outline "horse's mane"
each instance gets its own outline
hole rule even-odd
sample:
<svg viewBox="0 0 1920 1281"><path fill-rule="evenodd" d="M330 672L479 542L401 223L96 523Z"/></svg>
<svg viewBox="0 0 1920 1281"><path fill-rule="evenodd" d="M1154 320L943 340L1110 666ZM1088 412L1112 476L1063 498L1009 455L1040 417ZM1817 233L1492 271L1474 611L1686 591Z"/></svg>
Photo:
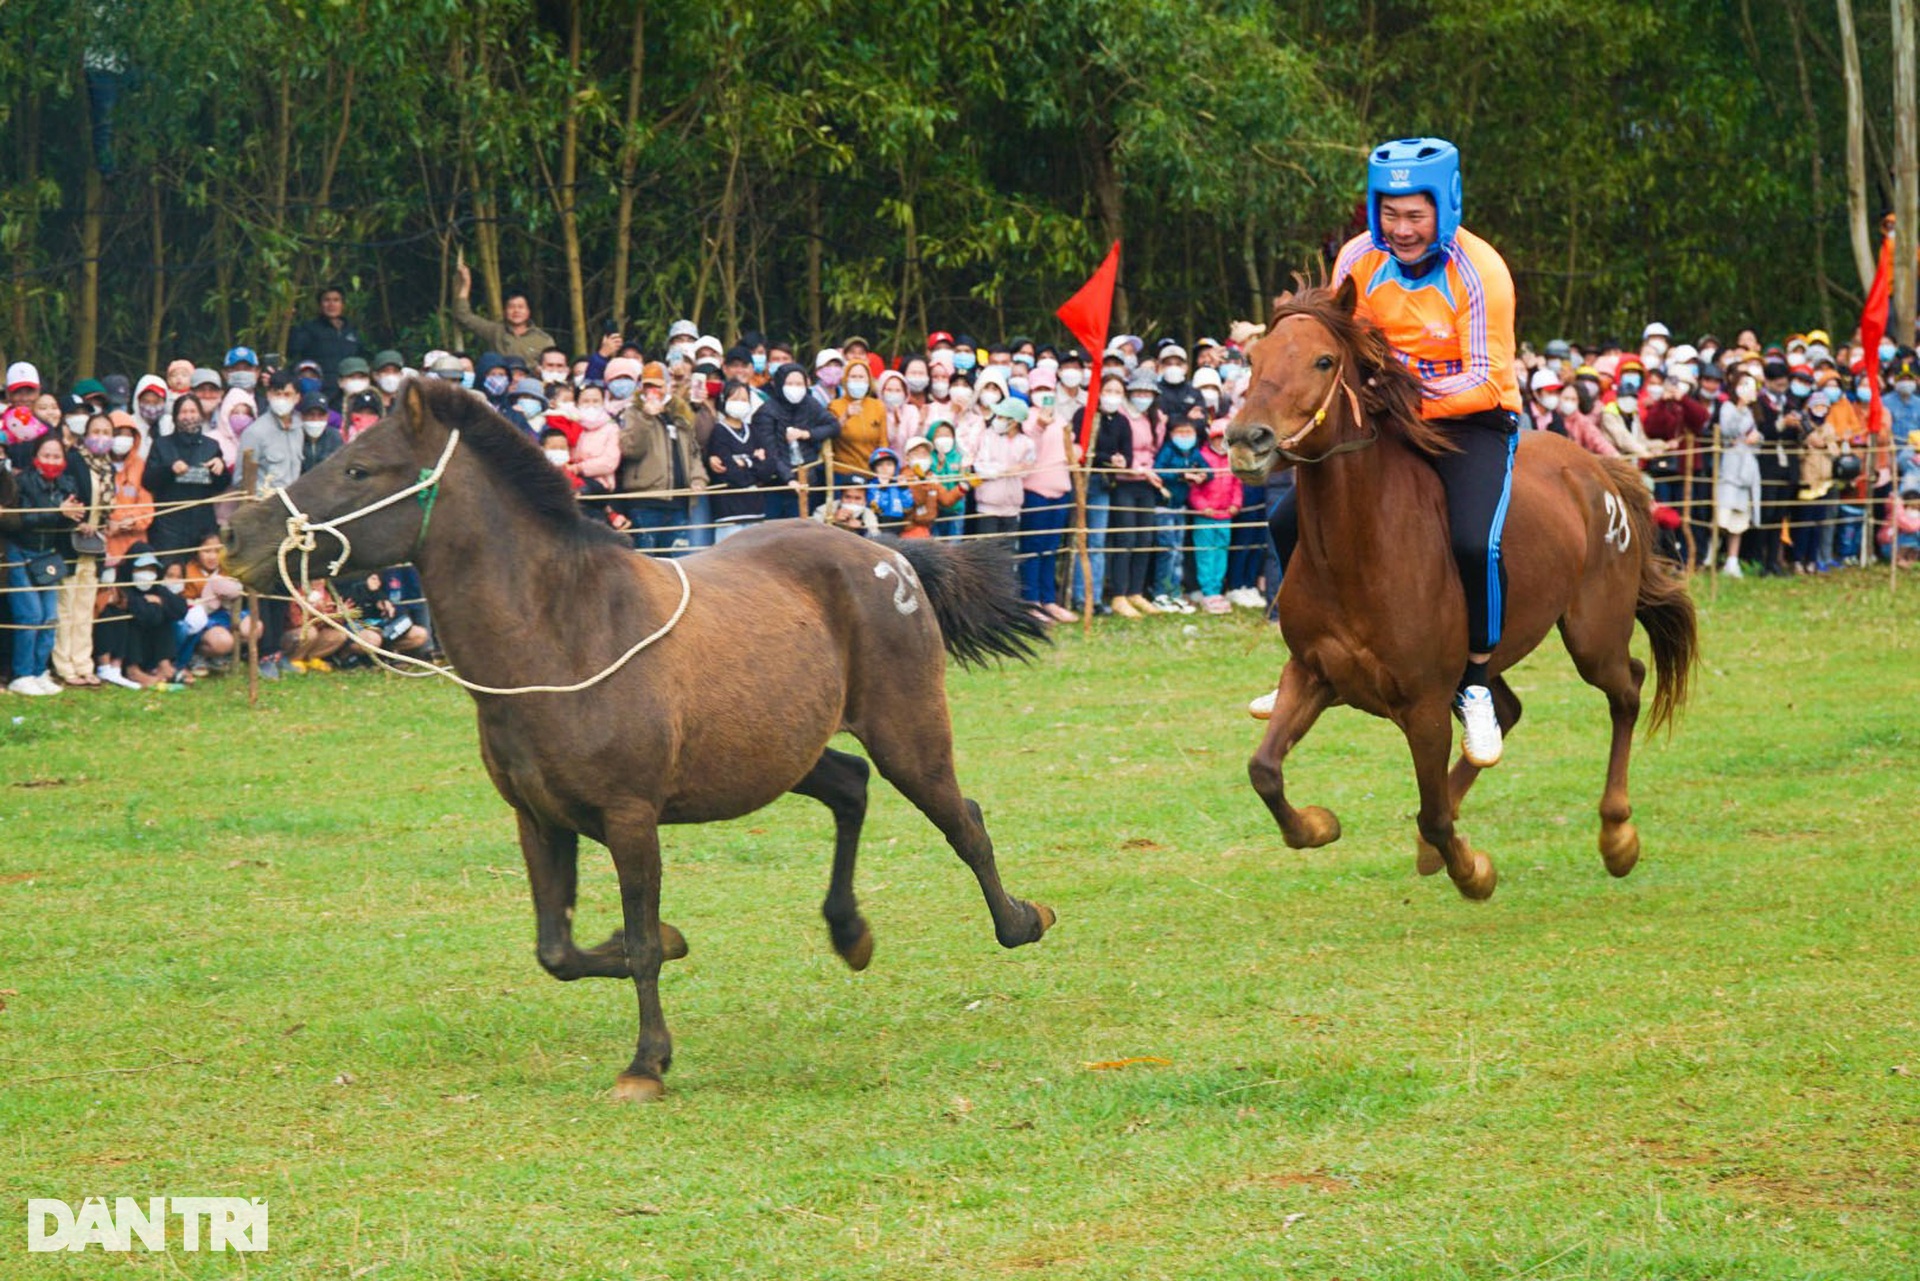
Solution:
<svg viewBox="0 0 1920 1281"><path fill-rule="evenodd" d="M460 430L462 445L480 459L497 480L519 496L535 514L559 534L586 543L606 542L627 545L625 537L604 523L586 518L566 477L529 438L471 392L441 379L415 379L428 410L442 425Z"/></svg>
<svg viewBox="0 0 1920 1281"><path fill-rule="evenodd" d="M1396 357L1380 329L1341 301L1340 291L1326 285L1304 286L1276 300L1267 333L1287 316L1308 315L1326 328L1344 352L1349 367L1354 373L1352 383L1366 413L1387 434L1399 438L1414 449L1432 456L1452 452L1455 446L1419 415L1423 392L1417 376Z"/></svg>

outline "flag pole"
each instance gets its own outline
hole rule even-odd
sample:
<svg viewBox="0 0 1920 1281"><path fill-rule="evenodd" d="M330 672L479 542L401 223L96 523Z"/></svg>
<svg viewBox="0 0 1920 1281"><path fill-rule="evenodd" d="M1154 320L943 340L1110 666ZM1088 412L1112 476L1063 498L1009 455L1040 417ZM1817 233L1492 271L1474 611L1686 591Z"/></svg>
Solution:
<svg viewBox="0 0 1920 1281"><path fill-rule="evenodd" d="M1090 635L1096 600L1091 564L1088 519L1091 450L1100 384L1098 369L1106 346L1122 242L1115 239L1101 264L1076 294L1055 311L1057 316L1084 346L1093 369L1088 377L1087 396L1077 442L1078 459L1070 469L1074 490L1074 560L1079 566L1084 588L1082 619L1083 635Z"/></svg>

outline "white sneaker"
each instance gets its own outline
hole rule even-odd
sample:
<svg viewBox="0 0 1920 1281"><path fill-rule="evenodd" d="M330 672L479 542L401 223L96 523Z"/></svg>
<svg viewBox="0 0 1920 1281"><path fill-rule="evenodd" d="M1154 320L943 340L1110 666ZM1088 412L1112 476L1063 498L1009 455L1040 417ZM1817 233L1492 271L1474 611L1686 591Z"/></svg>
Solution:
<svg viewBox="0 0 1920 1281"><path fill-rule="evenodd" d="M41 678L37 676L15 678L7 687L10 692L17 695L37 697L56 691L50 691L43 687Z"/></svg>
<svg viewBox="0 0 1920 1281"><path fill-rule="evenodd" d="M1270 718L1274 709L1277 698L1277 689L1266 692L1250 701L1248 705L1248 712L1254 718L1260 720L1266 720Z"/></svg>
<svg viewBox="0 0 1920 1281"><path fill-rule="evenodd" d="M118 687L135 690L142 688L138 683L126 677L119 666L103 666L96 668L96 674L101 680Z"/></svg>
<svg viewBox="0 0 1920 1281"><path fill-rule="evenodd" d="M1235 604L1243 608L1264 609L1267 604L1263 594L1257 589L1252 587L1238 589L1236 594L1230 594Z"/></svg>
<svg viewBox="0 0 1920 1281"><path fill-rule="evenodd" d="M55 679L48 673L42 673L37 679L41 687L42 693L46 695L58 695L64 692L65 686Z"/></svg>
<svg viewBox="0 0 1920 1281"><path fill-rule="evenodd" d="M1732 578L1743 578L1743 571L1738 560L1730 557L1726 562L1722 570L1723 575Z"/></svg>
<svg viewBox="0 0 1920 1281"><path fill-rule="evenodd" d="M1502 736L1490 690L1486 686L1472 685L1462 691L1456 703L1463 723L1462 752L1469 763L1481 768L1489 768L1500 763L1503 747Z"/></svg>
<svg viewBox="0 0 1920 1281"><path fill-rule="evenodd" d="M1196 612L1195 607L1183 597L1166 595L1162 594L1153 598L1151 603L1162 612L1169 613L1177 613L1190 615Z"/></svg>

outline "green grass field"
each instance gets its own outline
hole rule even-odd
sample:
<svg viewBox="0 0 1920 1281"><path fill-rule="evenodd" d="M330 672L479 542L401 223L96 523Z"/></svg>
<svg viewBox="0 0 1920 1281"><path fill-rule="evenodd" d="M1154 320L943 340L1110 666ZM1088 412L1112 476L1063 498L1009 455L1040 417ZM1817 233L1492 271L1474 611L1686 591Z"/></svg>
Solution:
<svg viewBox="0 0 1920 1281"><path fill-rule="evenodd" d="M539 969L513 824L479 769L468 697L442 684L341 676L283 680L249 713L239 681L184 694L0 700L0 1277L523 1278L709 1277L1912 1278L1920 1258L1920 590L1874 577L1724 585L1702 612L1707 664L1677 735L1636 752L1634 798L1646 856L1625 882L1606 877L1594 846L1607 729L1603 705L1552 642L1516 673L1527 719L1469 803L1462 829L1499 864L1499 893L1481 906L1413 873L1414 783L1393 729L1347 710L1327 715L1292 761L1290 795L1338 811L1346 838L1307 855L1286 850L1243 772L1259 728L1238 710L1279 668L1279 638L1245 619L1108 625L1025 668L952 679L963 785L983 803L1010 889L1055 906L1061 923L1039 946L1001 952L967 872L899 795L877 784L859 888L879 945L872 969L856 977L832 954L818 910L831 852L826 811L796 798L734 825L669 830L664 911L693 945L661 984L677 1050L666 1103L627 1109L603 1098L633 1049L634 999L626 982L555 983ZM272 1202L267 1254L28 1255L25 1199L92 1195L261 1195ZM596 943L616 921L618 898L603 850L583 848L580 937Z"/></svg>

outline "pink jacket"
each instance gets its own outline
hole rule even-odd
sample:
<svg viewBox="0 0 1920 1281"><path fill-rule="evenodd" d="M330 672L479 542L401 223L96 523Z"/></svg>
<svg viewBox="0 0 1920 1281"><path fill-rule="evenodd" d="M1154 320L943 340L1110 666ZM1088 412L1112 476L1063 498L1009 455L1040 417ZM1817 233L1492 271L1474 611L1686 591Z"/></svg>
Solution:
<svg viewBox="0 0 1920 1281"><path fill-rule="evenodd" d="M1597 405L1595 411L1589 414L1578 411L1563 411L1562 417L1569 437L1583 448L1599 456L1614 457L1619 455L1619 451L1601 429L1599 422L1600 409Z"/></svg>
<svg viewBox="0 0 1920 1281"><path fill-rule="evenodd" d="M1243 484L1232 474L1226 457L1203 445L1200 452L1209 465L1209 478L1201 484L1189 487L1188 506L1196 512L1224 511L1236 514L1244 501Z"/></svg>
<svg viewBox="0 0 1920 1281"><path fill-rule="evenodd" d="M1033 468L1024 479L1025 491L1049 499L1062 497L1071 490L1071 481L1068 468L1067 425L1055 415L1050 422L1040 423L1040 411L1035 411L1024 424L1023 433L1033 443L1035 454Z"/></svg>
<svg viewBox="0 0 1920 1281"><path fill-rule="evenodd" d="M1143 415L1129 408L1125 412L1132 428L1132 474L1116 478L1126 480L1148 480L1156 475L1154 461L1160 444L1153 414Z"/></svg>
<svg viewBox="0 0 1920 1281"><path fill-rule="evenodd" d="M572 450L572 459L580 476L586 479L602 481L612 486L619 469L621 459L619 423L610 418L597 427L582 428Z"/></svg>
<svg viewBox="0 0 1920 1281"><path fill-rule="evenodd" d="M1033 465L1035 458L1033 442L1021 432L988 431L981 436L971 457L973 471L980 478L975 487L976 508L983 516L1018 516L1024 500L1023 476Z"/></svg>

